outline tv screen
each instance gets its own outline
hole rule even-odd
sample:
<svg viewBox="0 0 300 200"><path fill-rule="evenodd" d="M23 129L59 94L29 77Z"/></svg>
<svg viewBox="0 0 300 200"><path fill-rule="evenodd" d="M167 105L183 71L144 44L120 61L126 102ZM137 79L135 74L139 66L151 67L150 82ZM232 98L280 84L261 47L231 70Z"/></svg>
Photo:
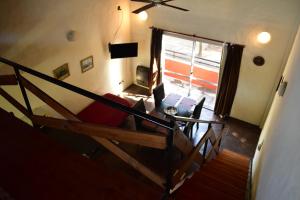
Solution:
<svg viewBox="0 0 300 200"><path fill-rule="evenodd" d="M120 44L109 44L109 48L111 55L111 59L119 58L136 57L138 56L138 43L122 43Z"/></svg>

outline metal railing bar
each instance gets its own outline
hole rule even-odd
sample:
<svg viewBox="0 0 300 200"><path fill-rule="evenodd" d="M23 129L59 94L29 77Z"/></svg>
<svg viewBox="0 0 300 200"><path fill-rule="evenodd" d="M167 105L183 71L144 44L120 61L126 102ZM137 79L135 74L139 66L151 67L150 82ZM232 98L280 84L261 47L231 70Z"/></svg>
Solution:
<svg viewBox="0 0 300 200"><path fill-rule="evenodd" d="M185 53L174 51L167 49L165 50L167 54L173 57L177 57L181 58L178 56L175 55L178 54L184 56L188 58L192 56L190 55ZM198 56L194 56L199 60L201 60L217 64L220 64L220 62L212 60L206 59Z"/></svg>
<svg viewBox="0 0 300 200"><path fill-rule="evenodd" d="M194 80L198 80L205 83L215 86L218 86L218 84L208 81L204 79L198 78L194 76L191 77L193 81ZM164 72L165 72L176 75L186 78L191 78L189 77L191 76L184 75L180 73L170 71L165 69ZM172 78L174 78L173 76Z"/></svg>
<svg viewBox="0 0 300 200"><path fill-rule="evenodd" d="M176 116L172 116L170 117L176 121L189 122L200 123L215 124L219 124L224 125L225 123L226 122L216 121L203 120L197 119L184 117Z"/></svg>
<svg viewBox="0 0 300 200"><path fill-rule="evenodd" d="M101 96L88 91L68 83L61 81L49 76L29 68L1 57L0 56L0 61L14 68L28 73L39 78L47 81L64 88L72 91L79 94L112 107L123 111L141 118L168 129L172 130L171 123L164 120L158 118L133 109L116 102L114 102Z"/></svg>

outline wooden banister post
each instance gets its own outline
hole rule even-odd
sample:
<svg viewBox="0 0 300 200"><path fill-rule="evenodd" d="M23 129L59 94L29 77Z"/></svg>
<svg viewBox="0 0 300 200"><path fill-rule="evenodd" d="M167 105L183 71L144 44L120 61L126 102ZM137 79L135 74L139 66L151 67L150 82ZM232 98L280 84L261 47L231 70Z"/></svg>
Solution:
<svg viewBox="0 0 300 200"><path fill-rule="evenodd" d="M208 143L209 140L207 138L204 145L203 154L203 159L204 157L203 161L203 165L206 161L206 154Z"/></svg>
<svg viewBox="0 0 300 200"><path fill-rule="evenodd" d="M167 142L167 146L166 150L167 154L167 173L166 182L165 193L163 197L163 200L168 200L170 195L170 192L173 186L173 164L172 166L173 158L173 143L175 128L175 121L173 120L171 120L171 127L173 127L173 129L168 131Z"/></svg>
<svg viewBox="0 0 300 200"><path fill-rule="evenodd" d="M26 105L27 109L29 115L33 115L33 113L28 97L25 89L23 85L21 80L21 76L19 71L20 70L15 67L14 68L15 74L16 74L16 78L18 82L20 89Z"/></svg>

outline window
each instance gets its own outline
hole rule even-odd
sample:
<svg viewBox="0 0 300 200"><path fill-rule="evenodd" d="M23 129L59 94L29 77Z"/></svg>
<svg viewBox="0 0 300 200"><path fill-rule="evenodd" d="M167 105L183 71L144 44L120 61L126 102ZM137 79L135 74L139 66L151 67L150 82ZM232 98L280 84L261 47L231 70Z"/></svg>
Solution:
<svg viewBox="0 0 300 200"><path fill-rule="evenodd" d="M178 35L165 34L163 37L163 57L162 55L163 63L162 67L163 73L163 80L167 91L178 91L181 93L191 97L198 101L202 99L205 95L206 99L204 107L211 109L215 108L214 107L216 95L218 88L219 72L223 49L223 44L221 43L197 40L194 38L181 37Z"/></svg>

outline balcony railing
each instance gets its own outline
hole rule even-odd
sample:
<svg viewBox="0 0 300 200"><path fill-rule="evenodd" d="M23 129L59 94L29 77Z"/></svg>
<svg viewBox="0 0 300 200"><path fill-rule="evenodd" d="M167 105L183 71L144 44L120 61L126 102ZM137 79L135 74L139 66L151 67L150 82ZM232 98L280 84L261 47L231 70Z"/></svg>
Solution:
<svg viewBox="0 0 300 200"><path fill-rule="evenodd" d="M186 62L191 62L191 59L192 55L184 53L171 50L167 49L166 48L165 53L166 57L169 58L175 59L181 61L179 60ZM217 68L221 67L220 66L220 62L215 61L199 57L200 56L195 56L195 61L194 59L195 65L204 65L208 67Z"/></svg>

